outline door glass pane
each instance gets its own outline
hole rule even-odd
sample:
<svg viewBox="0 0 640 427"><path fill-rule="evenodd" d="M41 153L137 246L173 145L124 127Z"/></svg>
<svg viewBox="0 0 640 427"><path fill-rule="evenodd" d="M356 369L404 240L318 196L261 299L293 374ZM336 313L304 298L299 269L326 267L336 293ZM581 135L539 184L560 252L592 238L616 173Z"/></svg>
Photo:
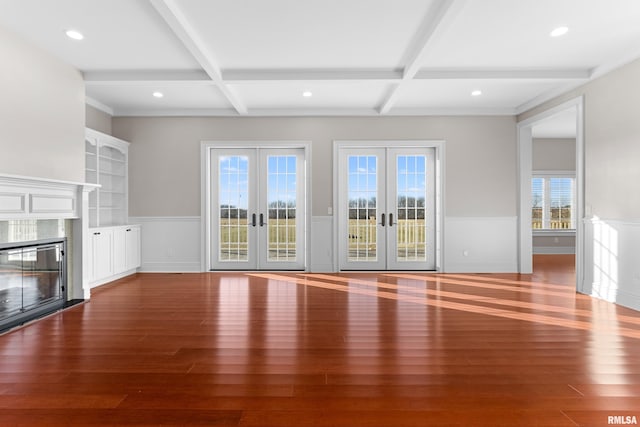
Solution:
<svg viewBox="0 0 640 427"><path fill-rule="evenodd" d="M218 202L220 219L219 224L219 252L218 257L220 261L248 261L248 230L249 224L247 211L249 198L248 181L248 156L220 156L219 161L219 181Z"/></svg>
<svg viewBox="0 0 640 427"><path fill-rule="evenodd" d="M396 230L397 252L397 261L426 261L426 229L425 214L432 214L426 211L426 157L422 155L397 156L397 204L396 208L397 216L397 223L393 226Z"/></svg>
<svg viewBox="0 0 640 427"><path fill-rule="evenodd" d="M267 192L268 214L267 223L268 261L296 261L296 214L297 190L296 186L297 162L297 157L293 155L272 156L267 156Z"/></svg>
<svg viewBox="0 0 640 427"><path fill-rule="evenodd" d="M362 156L350 155L348 159L348 232L348 261L377 261L377 211L378 185L378 160L376 156Z"/></svg>

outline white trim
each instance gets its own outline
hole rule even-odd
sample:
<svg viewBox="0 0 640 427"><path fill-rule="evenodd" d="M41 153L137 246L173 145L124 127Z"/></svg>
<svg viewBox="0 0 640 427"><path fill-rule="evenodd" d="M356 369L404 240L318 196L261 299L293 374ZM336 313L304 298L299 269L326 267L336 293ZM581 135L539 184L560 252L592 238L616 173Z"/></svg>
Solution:
<svg viewBox="0 0 640 427"><path fill-rule="evenodd" d="M211 271L211 237L210 226L211 222L210 209L211 181L210 168L211 150L218 148L222 149L257 148L261 149L276 148L295 148L304 150L305 164L306 202L305 217L305 262L304 270L309 271L311 259L310 257L312 208L311 204L312 196L312 146L311 141L295 140L223 140L217 141L204 139L201 143L201 157L200 161L201 169L201 245L201 272Z"/></svg>
<svg viewBox="0 0 640 427"><path fill-rule="evenodd" d="M546 102L563 95L589 82L591 79L583 79L578 81L574 81L554 88L537 96L530 100L516 107L514 115L519 115L536 107Z"/></svg>
<svg viewBox="0 0 640 427"><path fill-rule="evenodd" d="M134 216L129 217L131 223L142 222L164 222L168 221L177 222L186 222L199 221L201 217L199 216L138 216Z"/></svg>
<svg viewBox="0 0 640 427"><path fill-rule="evenodd" d="M532 127L537 123L556 114L572 108L576 110L576 169L575 173L576 185L576 203L575 207L576 225L576 289L581 292L584 288L584 225L581 220L584 216L584 169L585 165L584 154L585 150L584 131L584 96L579 96L517 123L518 149L518 158L519 206L518 213L519 217L518 228L519 247L518 254L518 271L524 274L532 272L532 257L533 249L532 242L531 213L530 205L531 199L531 179L533 175L532 166Z"/></svg>
<svg viewBox="0 0 640 427"><path fill-rule="evenodd" d="M350 68L320 69L291 68L289 69L230 69L222 71L222 78L226 84L239 84L273 82L308 81L322 81L345 82L359 80L398 83L404 78L403 70L382 68ZM413 80L464 79L491 79L580 80L587 81L592 75L589 69L558 69L552 68L540 69L498 68L493 69L473 68L421 68L414 75ZM165 70L104 70L83 72L83 76L86 86L100 86L116 84L153 85L161 84L165 85L182 84L212 86L216 84L204 70Z"/></svg>
<svg viewBox="0 0 640 427"><path fill-rule="evenodd" d="M640 219L624 219L626 220L618 219L614 219L595 217L590 217L585 219L584 217L583 222L587 224L603 224L627 226L632 226L636 227L640 226Z"/></svg>
<svg viewBox="0 0 640 427"><path fill-rule="evenodd" d="M339 205L338 195L339 175L338 169L340 150L344 148L361 148L365 147L394 148L435 148L436 171L435 175L436 183L436 214L435 223L436 227L435 250L435 271L440 272L446 271L445 266L444 238L445 230L445 178L446 174L445 149L446 145L445 140L333 140L333 190L332 209L334 217L333 226L333 265L335 270L339 272L339 227L336 210Z"/></svg>
<svg viewBox="0 0 640 427"><path fill-rule="evenodd" d="M542 178L547 177L558 177L575 178L576 172L572 170L532 170L532 177L540 177Z"/></svg>
<svg viewBox="0 0 640 427"><path fill-rule="evenodd" d="M106 71L86 71L83 75L86 86L99 86L116 84L123 85L131 84L140 85L152 85L187 84L191 85L198 84L211 86L216 85L203 70L157 70L153 71L147 70L143 71L137 70L120 70Z"/></svg>
<svg viewBox="0 0 640 427"><path fill-rule="evenodd" d="M0 220L35 219L73 219L82 217L82 200L78 201L83 191L91 191L98 187L92 184L4 174L0 174L0 196L7 204L7 209L0 207Z"/></svg>
<svg viewBox="0 0 640 427"><path fill-rule="evenodd" d="M575 254L576 250L575 246L551 246L547 247L539 246L533 246L533 254Z"/></svg>
<svg viewBox="0 0 640 427"><path fill-rule="evenodd" d="M114 110L110 107L88 96L85 96L85 103L99 110L112 116L114 115Z"/></svg>
<svg viewBox="0 0 640 427"><path fill-rule="evenodd" d="M574 237L576 233L575 229L533 229L532 232L533 236L540 237Z"/></svg>
<svg viewBox="0 0 640 427"><path fill-rule="evenodd" d="M512 69L508 68L484 69L467 68L447 69L436 69L422 68L414 77L415 80L426 79L469 79L477 80L482 79L527 79L542 80L551 79L555 80L564 79L576 79L587 80L590 76L590 70L586 69L520 69L516 68Z"/></svg>
<svg viewBox="0 0 640 427"><path fill-rule="evenodd" d="M142 264L138 272L143 273L201 273L201 267L200 262L173 262L157 261L155 262L146 262Z"/></svg>

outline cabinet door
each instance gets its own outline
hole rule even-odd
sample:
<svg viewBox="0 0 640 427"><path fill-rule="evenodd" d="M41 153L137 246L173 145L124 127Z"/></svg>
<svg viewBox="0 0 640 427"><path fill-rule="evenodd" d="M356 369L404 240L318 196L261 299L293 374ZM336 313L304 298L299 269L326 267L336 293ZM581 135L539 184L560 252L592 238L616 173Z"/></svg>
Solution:
<svg viewBox="0 0 640 427"><path fill-rule="evenodd" d="M126 265L126 270L131 270L140 267L141 262L140 257L140 227L127 227L125 231L125 243Z"/></svg>
<svg viewBox="0 0 640 427"><path fill-rule="evenodd" d="M99 229L93 229L91 232L91 247L92 259L91 280L96 281L107 277L113 274L114 267L113 264L113 234L111 230Z"/></svg>
<svg viewBox="0 0 640 427"><path fill-rule="evenodd" d="M127 235L126 231L124 227L118 227L113 229L113 249L114 269L113 274L118 274L123 272L128 269L127 257L126 245Z"/></svg>

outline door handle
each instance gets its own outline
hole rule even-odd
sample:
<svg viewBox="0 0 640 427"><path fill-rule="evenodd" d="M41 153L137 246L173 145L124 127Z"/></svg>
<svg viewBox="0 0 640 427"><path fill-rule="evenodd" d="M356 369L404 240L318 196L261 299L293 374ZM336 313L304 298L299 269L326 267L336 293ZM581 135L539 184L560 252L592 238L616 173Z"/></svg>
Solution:
<svg viewBox="0 0 640 427"><path fill-rule="evenodd" d="M385 224L385 215L383 212L381 215L381 221L380 226L381 224L384 228Z"/></svg>
<svg viewBox="0 0 640 427"><path fill-rule="evenodd" d="M393 225L393 213L390 213L389 216L389 227L392 227Z"/></svg>
<svg viewBox="0 0 640 427"><path fill-rule="evenodd" d="M264 222L264 215L261 213L259 217L260 217L260 225L259 223L260 227L261 227L265 225Z"/></svg>
<svg viewBox="0 0 640 427"><path fill-rule="evenodd" d="M252 221L251 225L254 227L256 227L257 223L256 222L256 215L254 212L252 215Z"/></svg>

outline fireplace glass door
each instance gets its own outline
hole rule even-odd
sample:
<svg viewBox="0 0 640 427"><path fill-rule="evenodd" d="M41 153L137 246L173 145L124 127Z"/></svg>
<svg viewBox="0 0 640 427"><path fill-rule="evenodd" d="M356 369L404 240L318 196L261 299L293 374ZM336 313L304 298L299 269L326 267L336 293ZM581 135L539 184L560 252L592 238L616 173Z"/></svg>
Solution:
<svg viewBox="0 0 640 427"><path fill-rule="evenodd" d="M13 243L0 247L0 330L22 323L32 317L36 317L46 311L63 305L66 298L66 293L64 267L64 241L44 241L40 242L31 242L20 245Z"/></svg>

